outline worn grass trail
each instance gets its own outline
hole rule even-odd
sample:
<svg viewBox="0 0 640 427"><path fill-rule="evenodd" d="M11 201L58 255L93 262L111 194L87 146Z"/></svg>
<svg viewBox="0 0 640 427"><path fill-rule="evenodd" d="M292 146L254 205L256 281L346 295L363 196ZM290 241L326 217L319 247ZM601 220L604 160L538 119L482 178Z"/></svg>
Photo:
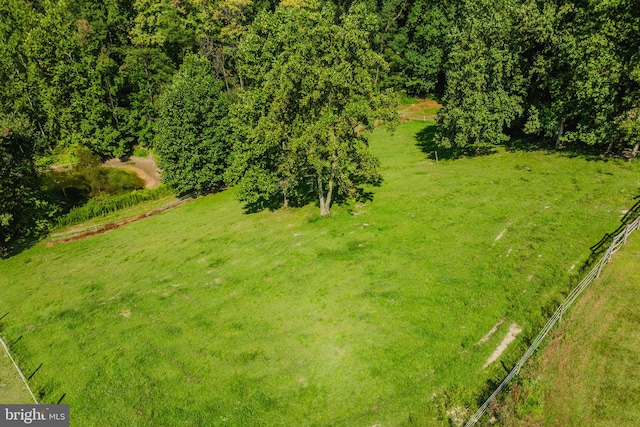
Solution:
<svg viewBox="0 0 640 427"><path fill-rule="evenodd" d="M401 125L393 137L380 130L371 139L372 148L382 159L384 182L372 190L373 200L334 207L334 217L320 219L315 206L246 215L230 191L198 199L176 209L85 240L47 248L39 245L0 263L0 313L10 312L2 321L3 335L18 340L13 349L26 373L44 363L30 383L46 402L56 402L64 392L72 410L72 425L332 425L439 425L450 401L472 401L487 380L505 375L499 362L481 369L512 322L529 333L547 319L544 309L558 299L589 254L588 247L618 225L621 212L638 192L638 166L634 163L592 161L538 152L500 152L486 157L434 162L427 156L432 127L412 122ZM522 341L519 337L501 357L507 363L520 355ZM485 344L475 344L502 317L507 320Z"/></svg>

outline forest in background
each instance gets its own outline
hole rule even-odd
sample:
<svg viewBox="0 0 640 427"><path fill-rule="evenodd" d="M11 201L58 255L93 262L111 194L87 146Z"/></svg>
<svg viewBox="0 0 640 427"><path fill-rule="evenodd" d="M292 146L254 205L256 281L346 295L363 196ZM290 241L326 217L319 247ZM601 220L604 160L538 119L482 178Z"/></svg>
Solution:
<svg viewBox="0 0 640 427"><path fill-rule="evenodd" d="M333 196L354 197L360 184L379 181L376 159L367 154L366 132L381 120L393 123L394 93L441 100L435 143L456 155L482 153L488 147L516 138L535 145L545 140L556 147L586 147L599 153L636 156L640 137L640 2L636 0L585 1L483 0L452 1L408 0L368 1L260 0L6 0L0 6L0 137L2 209L0 216L3 243L44 223L52 211L49 203L38 194L38 170L51 164L54 154L75 147L85 147L103 158L128 156L137 145L156 149L167 182L177 193L214 191L228 184L239 184L241 199L264 205L275 197L281 205L309 202L309 193L319 202L323 213L328 213Z"/></svg>

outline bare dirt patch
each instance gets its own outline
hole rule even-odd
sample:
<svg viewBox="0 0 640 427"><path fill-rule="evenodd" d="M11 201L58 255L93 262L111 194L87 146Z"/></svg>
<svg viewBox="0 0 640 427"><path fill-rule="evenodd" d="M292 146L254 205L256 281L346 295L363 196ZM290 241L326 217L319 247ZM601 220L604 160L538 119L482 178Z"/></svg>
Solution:
<svg viewBox="0 0 640 427"><path fill-rule="evenodd" d="M145 188L149 189L158 186L160 182L160 171L155 161L152 156L142 157L132 156L125 162L117 158L110 159L103 163L104 167L122 168L134 171L145 183Z"/></svg>
<svg viewBox="0 0 640 427"><path fill-rule="evenodd" d="M498 327L504 323L505 319L503 318L498 321L487 334L480 339L477 344L478 345L482 344L488 341L493 334L498 330Z"/></svg>
<svg viewBox="0 0 640 427"><path fill-rule="evenodd" d="M400 118L403 120L435 120L437 116L437 110L443 106L434 100L420 100L413 104L402 107L399 111Z"/></svg>
<svg viewBox="0 0 640 427"><path fill-rule="evenodd" d="M485 363L483 368L485 368L498 359L512 341L514 341L518 334L523 331L518 326L514 323L510 325L509 330L503 340L493 353Z"/></svg>

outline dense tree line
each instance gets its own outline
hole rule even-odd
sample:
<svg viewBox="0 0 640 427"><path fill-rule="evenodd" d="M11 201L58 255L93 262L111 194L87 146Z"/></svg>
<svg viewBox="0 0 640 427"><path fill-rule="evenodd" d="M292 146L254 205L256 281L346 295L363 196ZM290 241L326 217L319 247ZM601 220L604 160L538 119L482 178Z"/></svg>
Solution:
<svg viewBox="0 0 640 427"><path fill-rule="evenodd" d="M550 141L560 148L568 144L591 146L606 152L639 152L640 128L640 0L361 0L100 0L4 0L0 5L0 123L7 150L14 150L17 139L31 157L42 158L60 149L82 145L102 157L126 156L136 144L157 148L168 184L178 192L215 190L228 183L238 184L241 199L254 203L279 200L281 205L303 202L313 195L327 214L333 195L354 196L360 184L378 180L376 161L367 151L366 134L381 119L393 123L391 90L413 96L432 96L443 101L436 142L462 155L526 134ZM22 158L14 153L7 159Z"/></svg>
<svg viewBox="0 0 640 427"><path fill-rule="evenodd" d="M553 141L558 149L569 143L594 147L605 153L630 148L634 157L638 150L638 109L640 103L640 4L637 0L601 1L526 1L467 2L458 23L451 30L452 48L444 65L444 86L439 143L462 152L505 140L517 133L532 134Z"/></svg>

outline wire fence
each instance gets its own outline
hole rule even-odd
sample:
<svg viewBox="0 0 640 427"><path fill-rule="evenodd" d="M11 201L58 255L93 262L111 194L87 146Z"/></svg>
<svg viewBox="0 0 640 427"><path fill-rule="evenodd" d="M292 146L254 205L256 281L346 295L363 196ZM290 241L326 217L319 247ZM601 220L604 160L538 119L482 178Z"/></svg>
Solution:
<svg viewBox="0 0 640 427"><path fill-rule="evenodd" d="M133 216L114 222L113 221L87 226L49 235L47 240L51 242L58 242L70 240L83 236L97 234L107 230L113 229L137 220L151 216L170 209L185 202L187 200L195 197L195 193L190 193L151 211Z"/></svg>
<svg viewBox="0 0 640 427"><path fill-rule="evenodd" d="M577 286L575 286L548 321L530 346L515 366L491 395L467 422L464 427L470 427L476 424L496 397L520 371L522 367L529 359L547 335L559 320L561 320L564 313L575 301L591 282L599 276L603 268L610 260L613 254L615 253L626 243L629 236L633 231L640 229L640 216L636 216L635 220L623 225L618 234L614 235L609 246L601 258Z"/></svg>
<svg viewBox="0 0 640 427"><path fill-rule="evenodd" d="M29 393L33 399L35 404L39 403L29 386L27 379L20 368L19 367L14 360L5 341L0 336L0 342L4 348L10 360L16 369L18 373L25 385Z"/></svg>

